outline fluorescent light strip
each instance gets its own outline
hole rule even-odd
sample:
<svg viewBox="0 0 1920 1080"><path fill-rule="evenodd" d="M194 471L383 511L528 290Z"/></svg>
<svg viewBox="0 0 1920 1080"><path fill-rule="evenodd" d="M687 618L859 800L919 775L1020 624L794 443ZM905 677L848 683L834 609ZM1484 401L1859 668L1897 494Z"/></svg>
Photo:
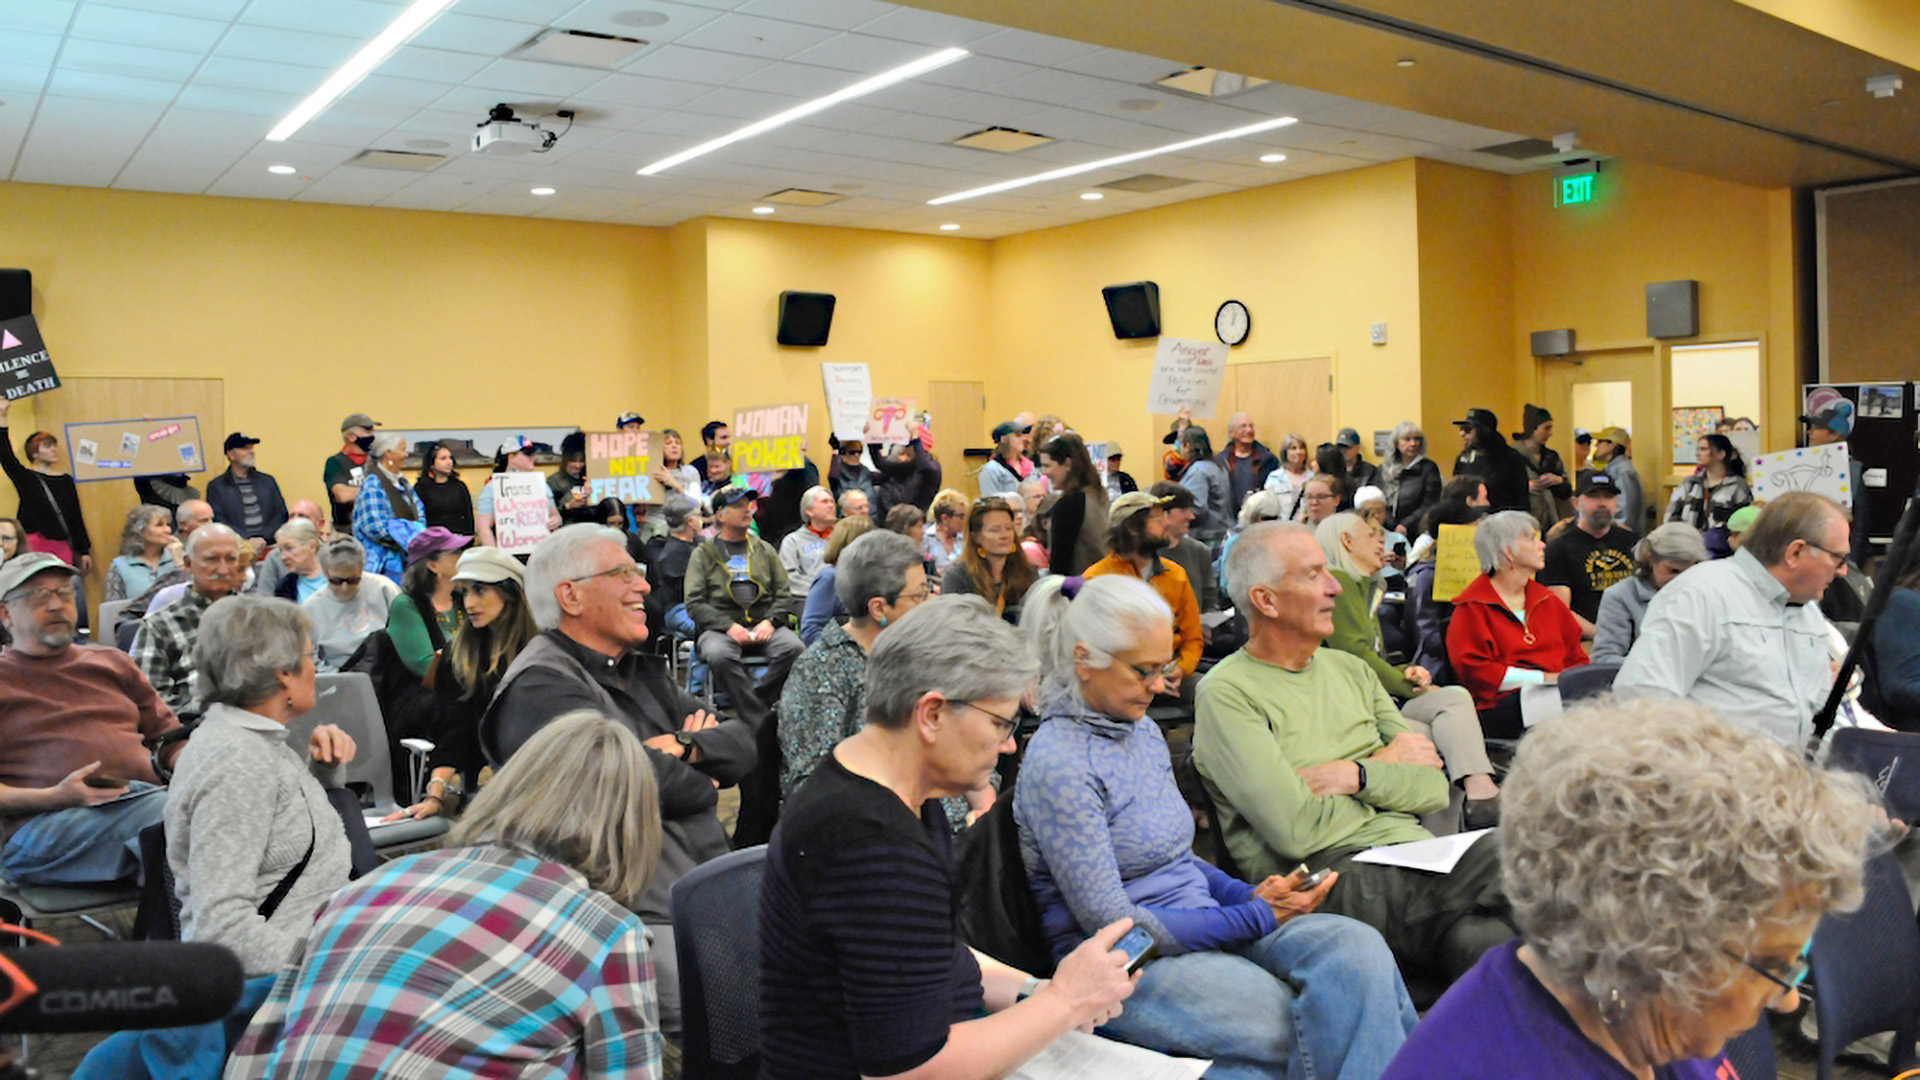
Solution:
<svg viewBox="0 0 1920 1080"><path fill-rule="evenodd" d="M1129 153L1045 172L1034 176L997 183L929 200L927 205L941 205L1006 191L1046 181L1064 178L1215 142L1244 137L1296 123L1295 117L1283 117L1146 150Z"/></svg>
<svg viewBox="0 0 1920 1080"><path fill-rule="evenodd" d="M821 98L800 105L639 169L637 175L650 176L732 144L758 135L847 101L870 94L886 87L947 65L970 55L966 49L950 48L851 85Z"/></svg>
<svg viewBox="0 0 1920 1080"><path fill-rule="evenodd" d="M327 108L454 2L454 0L415 0L397 18L355 54L267 134L266 141L283 142Z"/></svg>

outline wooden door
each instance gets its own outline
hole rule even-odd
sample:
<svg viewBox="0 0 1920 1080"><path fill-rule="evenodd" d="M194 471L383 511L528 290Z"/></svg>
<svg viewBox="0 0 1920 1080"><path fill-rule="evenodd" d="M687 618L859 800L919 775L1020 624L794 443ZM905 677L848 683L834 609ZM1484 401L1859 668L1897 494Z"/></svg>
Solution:
<svg viewBox="0 0 1920 1080"><path fill-rule="evenodd" d="M986 425L983 383L976 381L929 381L927 410L931 417L934 436L934 456L942 465L943 486L961 491L971 500L979 495L977 476L962 452L966 446L982 444L989 433Z"/></svg>
<svg viewBox="0 0 1920 1080"><path fill-rule="evenodd" d="M1217 419L1217 432L1210 430L1217 448L1225 447L1226 419L1234 412L1247 412L1253 420L1258 439L1277 453L1287 433L1301 433L1310 448L1331 440L1335 431L1329 357L1305 358L1234 365L1228 368L1229 381L1223 389L1221 414Z"/></svg>
<svg viewBox="0 0 1920 1080"><path fill-rule="evenodd" d="M1618 425L1629 429L1633 462L1639 474L1646 507L1657 514L1662 512L1675 484L1672 467L1664 462L1669 455L1667 435L1669 417L1661 359L1656 349L1642 347L1595 351L1539 361L1542 404L1556 417L1556 432L1550 445L1561 453L1571 470L1574 466L1573 427L1582 426L1593 432L1602 426ZM1621 523L1637 532L1645 533L1648 521ZM1520 425L1503 417L1510 432Z"/></svg>
<svg viewBox="0 0 1920 1080"><path fill-rule="evenodd" d="M201 450L212 471L191 474L190 484L204 492L208 478L218 473L213 464L225 465L216 441L225 437L223 381L216 379L161 379L80 377L64 379L61 389L36 397L36 425L61 437L61 451L69 451L63 428L69 423L175 416L198 416L203 441L212 442ZM127 513L139 502L131 480L105 480L78 484L82 513L93 545L94 573L85 581L96 641L111 643L98 629L98 606L105 598L106 569L117 552Z"/></svg>

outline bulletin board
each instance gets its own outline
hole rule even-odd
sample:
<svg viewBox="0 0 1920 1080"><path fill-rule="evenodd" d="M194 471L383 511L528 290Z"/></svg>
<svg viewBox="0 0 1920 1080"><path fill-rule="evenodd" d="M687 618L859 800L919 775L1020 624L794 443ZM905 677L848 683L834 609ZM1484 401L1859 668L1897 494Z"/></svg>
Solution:
<svg viewBox="0 0 1920 1080"><path fill-rule="evenodd" d="M1671 409L1671 464L1693 466L1697 461L1697 445L1700 437L1713 433L1726 415L1722 406L1677 406Z"/></svg>
<svg viewBox="0 0 1920 1080"><path fill-rule="evenodd" d="M1832 410L1849 419L1846 440L1851 456L1861 462L1864 472L1862 489L1852 493L1856 505L1865 500L1870 538L1881 542L1889 539L1908 498L1920 483L1920 455L1916 454L1916 436L1920 423L1920 406L1914 383L1890 382L1808 384L1803 386L1802 415L1813 415Z"/></svg>
<svg viewBox="0 0 1920 1080"><path fill-rule="evenodd" d="M76 423L65 424L64 442L73 478L82 483L156 475L205 472L208 452L202 441L198 417L191 416Z"/></svg>

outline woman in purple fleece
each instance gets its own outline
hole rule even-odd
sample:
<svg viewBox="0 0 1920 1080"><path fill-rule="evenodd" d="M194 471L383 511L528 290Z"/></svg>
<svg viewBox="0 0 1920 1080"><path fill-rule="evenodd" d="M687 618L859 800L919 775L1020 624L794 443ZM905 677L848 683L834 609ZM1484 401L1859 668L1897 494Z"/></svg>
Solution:
<svg viewBox="0 0 1920 1080"><path fill-rule="evenodd" d="M1873 817L1862 777L1812 769L1793 750L1685 700L1642 700L1593 703L1530 730L1504 786L1499 858L1521 939L1490 951L1438 1001L1387 1072L1388 1080L1502 1080L1522 1076L1574 1080L1738 1080L1721 1053L1726 1042L1755 1026L1766 1009L1796 1009L1807 944L1822 914L1857 905Z"/></svg>
<svg viewBox="0 0 1920 1080"><path fill-rule="evenodd" d="M1024 863L1055 955L1064 956L1096 929L1124 916L1151 931L1161 958L1149 962L1123 1013L1102 1028L1102 1034L1169 1053L1212 1059L1211 1080L1371 1080L1380 1076L1416 1019L1390 952L1376 930L1340 916L1310 914L1332 883L1301 891L1295 878L1272 877L1254 886L1232 878L1192 855L1193 820L1176 787L1164 737L1145 713L1173 660L1172 614L1164 601L1145 582L1115 575L1089 579L1071 601L1061 590L1063 578L1045 577L1028 592L1021 623L1040 657L1042 724L1026 749L1014 805Z"/></svg>

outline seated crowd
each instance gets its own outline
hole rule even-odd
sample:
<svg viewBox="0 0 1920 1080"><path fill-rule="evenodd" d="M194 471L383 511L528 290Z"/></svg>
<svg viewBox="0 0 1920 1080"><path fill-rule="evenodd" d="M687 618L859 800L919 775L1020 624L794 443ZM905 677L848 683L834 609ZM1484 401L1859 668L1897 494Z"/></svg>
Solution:
<svg viewBox="0 0 1920 1080"><path fill-rule="evenodd" d="M943 485L924 430L902 448L836 441L828 468L734 477L726 424L705 424L702 456L665 431L654 505L589 504L583 440L565 441L545 491L550 533L519 555L501 549L493 482L470 494L450 445L427 446L410 480L405 442L355 413L321 473L330 513L253 468L255 438L235 433L204 499L185 477L145 478L106 578L123 623L84 633L87 541L49 485L0 528L0 873L13 885L132 882L143 832L161 826L181 937L230 948L249 978L224 1076L672 1076L686 1029L672 887L704 863L765 840L758 918L762 1077L997 1077L1077 1031L1209 1063L1211 1077L1718 1076L1723 1044L1796 999L1796 964L1819 916L1855 905L1876 821L1865 787L1802 756L1831 680L1832 631L1817 605L1854 550L1844 509L1803 492L1752 509L1738 452L1711 435L1663 523L1643 536L1624 432L1607 428L1593 468L1570 471L1550 446L1552 416L1532 405L1511 444L1485 408L1459 422L1463 448L1446 483L1417 424L1400 424L1385 461L1368 463L1353 428L1314 452L1298 434L1267 450L1246 413L1230 418L1223 451L1182 415L1157 474L1133 479L1054 415L999 423L975 501ZM456 819L436 849L380 863L341 770L365 750L343 729L310 720L330 671L372 676L393 758L403 737L430 741L420 784L386 820ZM988 914L1025 937L1027 971L964 931L985 892L955 861L983 850L1020 901ZM1445 874L1375 860L1372 850L1465 831L1475 837ZM1593 656L1616 693L1560 709L1556 685ZM1440 591L1439 552L1469 531L1478 577ZM1889 639L1888 694L1920 700L1910 641ZM0 409L8 475L53 468L41 434L16 461ZM518 438L498 449L495 472L531 472L543 448ZM1142 930L1152 956L1137 972L1120 943ZM109 1076L128 1046L116 1035L92 1063ZM1757 829L1770 843L1724 851L1722 838ZM1888 610L1920 627L1920 602L1904 596ZM1614 856L1628 847L1656 860L1648 874Z"/></svg>

